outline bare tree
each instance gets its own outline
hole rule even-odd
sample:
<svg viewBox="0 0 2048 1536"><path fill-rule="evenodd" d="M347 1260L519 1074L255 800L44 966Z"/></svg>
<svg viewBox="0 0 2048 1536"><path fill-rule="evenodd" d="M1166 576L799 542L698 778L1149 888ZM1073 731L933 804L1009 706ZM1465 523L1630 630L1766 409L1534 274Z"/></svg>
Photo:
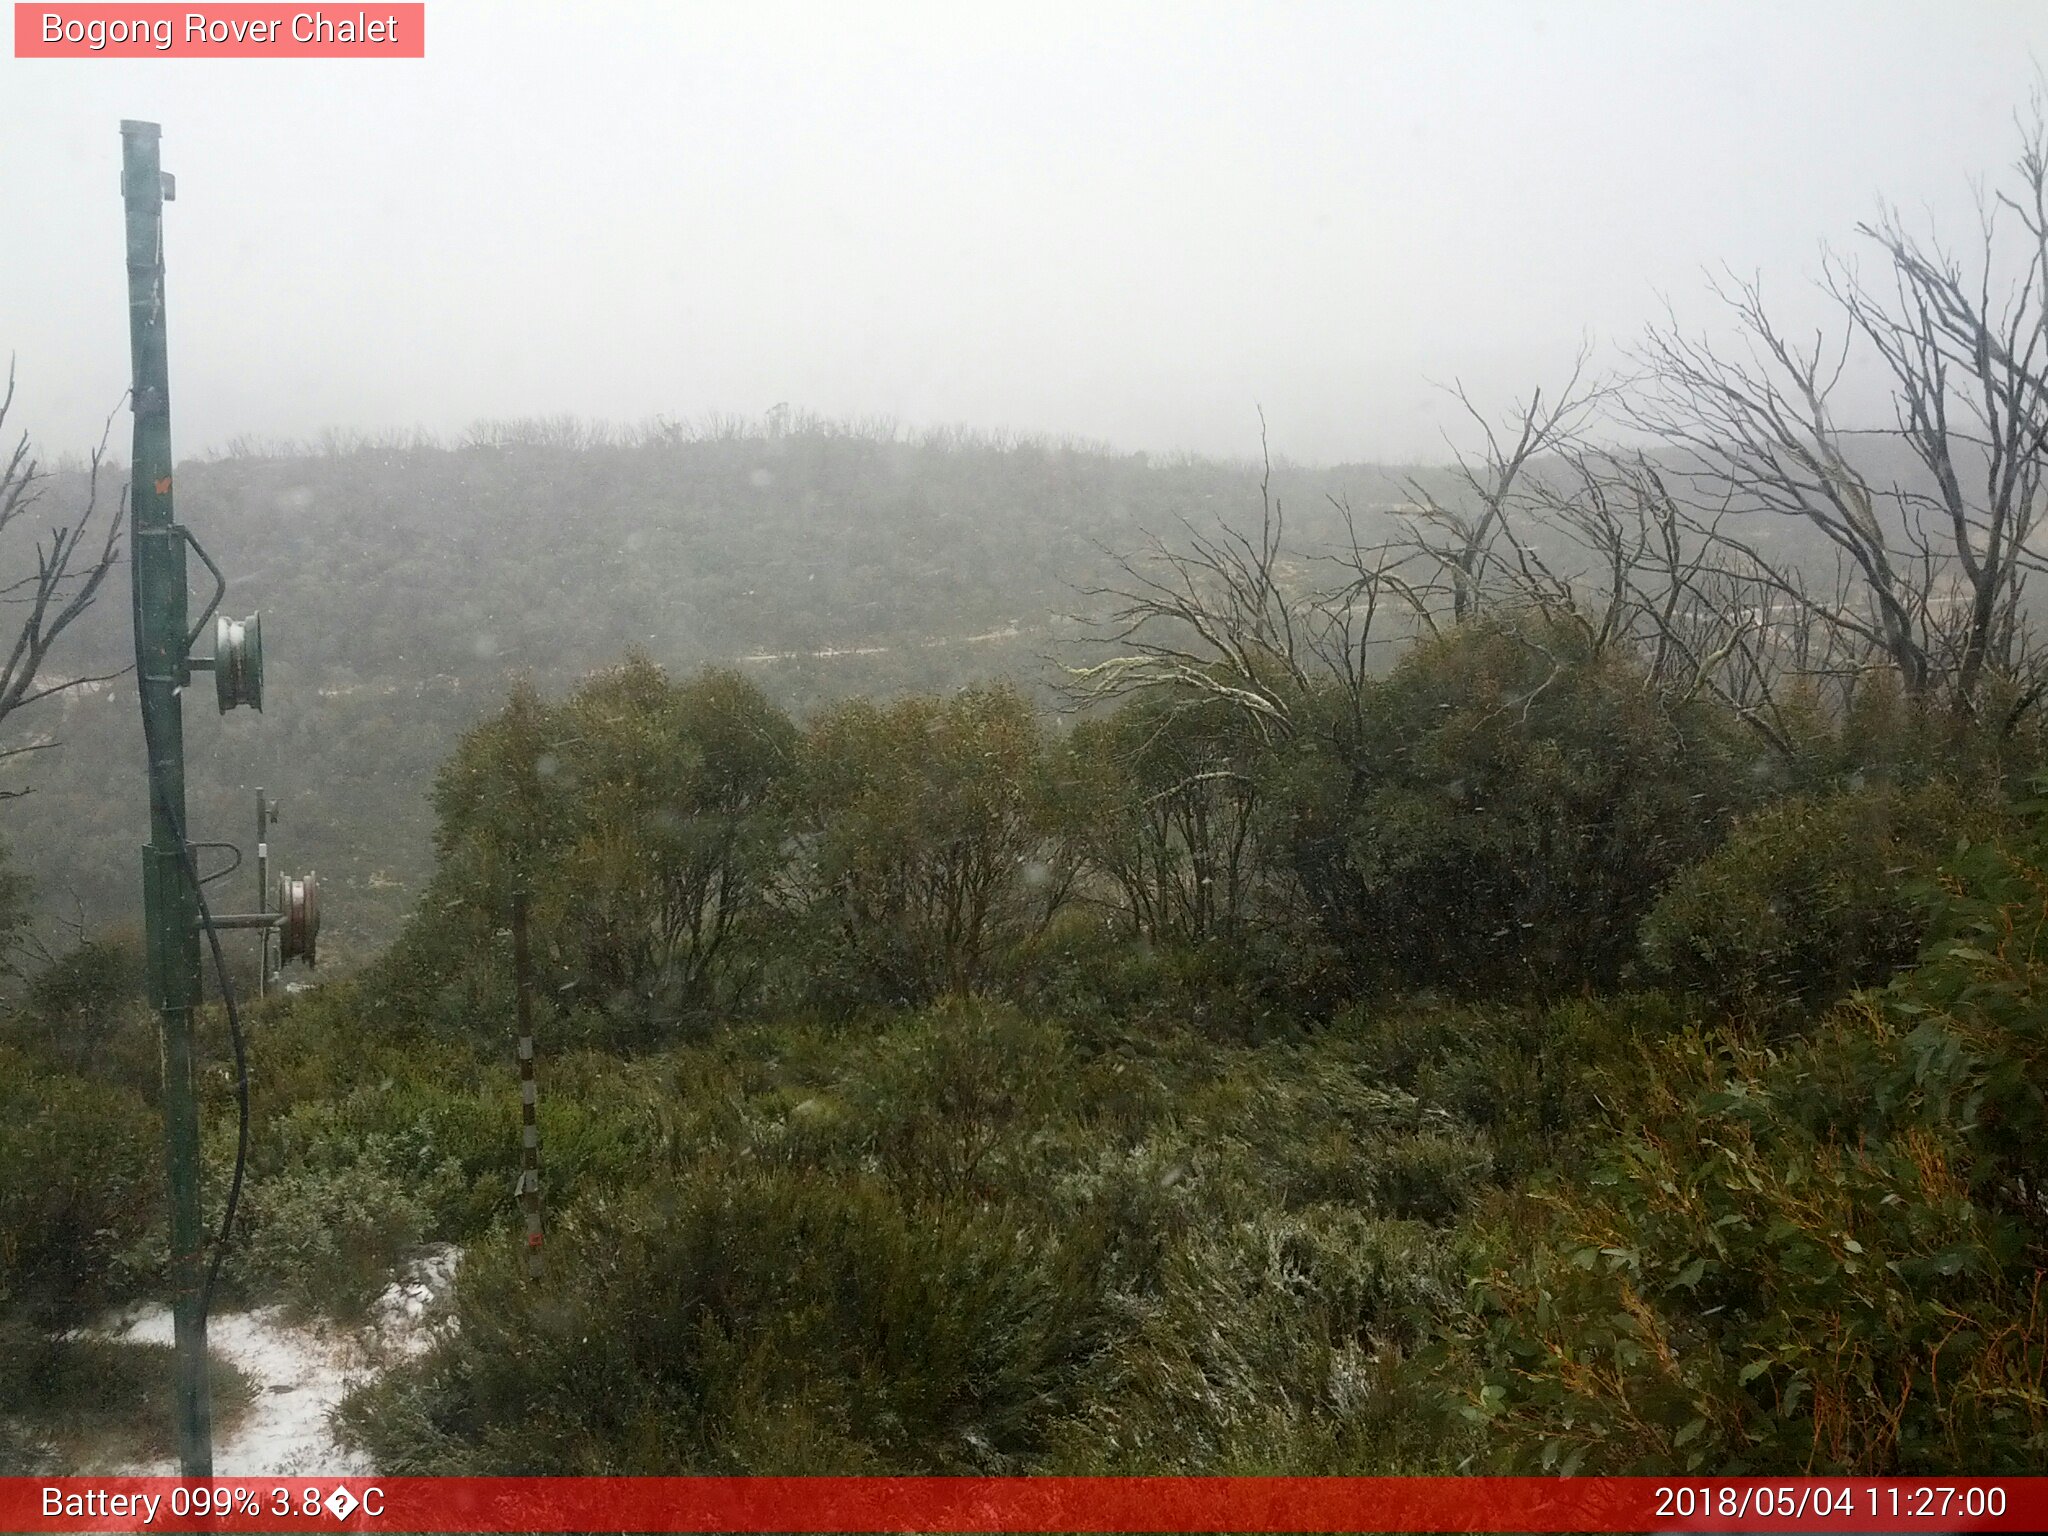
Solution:
<svg viewBox="0 0 2048 1536"><path fill-rule="evenodd" d="M1450 389L1479 427L1485 445L1476 457L1457 453L1457 489L1446 499L1416 484L1417 512L1381 540L1366 539L1348 503L1334 502L1345 537L1335 546L1289 554L1283 505L1272 493L1270 454L1264 457L1257 532L1220 526L1211 534L1184 525L1181 547L1151 535L1137 556L1112 553L1121 579L1083 593L1109 610L1097 640L1117 653L1101 664L1069 670L1075 693L1094 700L1162 689L1195 705L1220 701L1245 712L1263 741L1285 740L1303 728L1305 704L1313 697L1348 701L1349 709L1319 711L1318 719L1341 730L1362 711L1375 649L1475 617L1498 590L1524 598L1549 571L1516 527L1520 513L1537 504L1528 486L1535 465L1570 443L1605 390L1586 381L1583 352L1562 389L1548 397L1537 389L1499 431L1456 383Z"/></svg>
<svg viewBox="0 0 2048 1536"><path fill-rule="evenodd" d="M1418 480L1408 482L1421 510L1413 544L1447 578L1453 622L1473 617L1483 603L1486 579L1499 560L1498 545L1505 539L1524 577L1528 576L1526 548L1516 539L1511 524L1518 499L1526 495L1532 468L1573 441L1609 388L1586 380L1589 352L1582 348L1564 385L1547 401L1540 387L1518 408L1504 432L1472 402L1461 382L1448 387L1484 440L1484 449L1476 458L1450 443L1456 470L1456 495L1447 505Z"/></svg>
<svg viewBox="0 0 2048 1536"><path fill-rule="evenodd" d="M1244 709L1270 740L1299 729L1302 702L1335 686L1361 708L1369 675L1365 649L1495 612L1542 619L1514 630L1540 649L1561 638L1579 655L1632 652L1648 686L1673 702L1715 696L1780 754L1795 755L1815 708L1839 715L1876 674L1894 677L1907 697L2005 734L2048 695L2048 659L2032 639L2025 583L2044 563L2038 544L2048 468L2048 130L2038 103L2007 191L1979 198L1980 228L1967 263L1887 211L1858 229L1882 257L1882 282L1864 281L1852 263L1830 254L1820 284L1843 316L1838 330L1795 337L1771 317L1758 280L1727 276L1712 285L1737 324L1731 343L1687 336L1674 321L1651 330L1640 352L1641 376L1623 390L1587 381L1584 354L1556 394L1534 393L1498 428L1454 385L1481 443L1458 456L1449 492L1412 482L1413 512L1392 536L1367 542L1342 504L1349 546L1287 558L1268 476L1257 535L1222 528L1120 563L1124 580L1092 595L1112 601L1111 660L1074 674L1083 690L1113 694L1165 686ZM1866 352L1889 374L1895 419L1885 428L1845 423L1836 398L1853 357ZM1650 444L1632 452L1589 443L1590 418L1608 398ZM1775 546L1762 524L1775 516L1818 536ZM1881 442L1909 450L1908 468L1875 451Z"/></svg>
<svg viewBox="0 0 2048 1536"><path fill-rule="evenodd" d="M1651 331L1644 350L1649 382L1634 404L1634 420L1690 459L1690 486L1721 503L1801 520L1832 544L1855 582L1842 601L1808 608L1840 633L1837 648L1864 649L1883 657L1908 694L1980 719L1995 692L1995 726L2007 730L2048 691L2048 681L2024 624L2024 582L2042 563L2034 547L2048 437L2048 134L2038 107L2016 163L2016 189L1979 201L1979 235L1968 265L1889 211L1858 229L1883 257L1883 277L1866 282L1853 262L1830 254L1821 283L1845 316L1839 337L1793 338L1769 316L1756 279L1716 283L1739 326L1737 350L1680 335L1675 324ZM1872 352L1891 377L1896 420L1888 432L1859 431L1839 423L1832 398L1858 342ZM1856 440L1883 436L1904 443L1918 464L1910 483L1883 483Z"/></svg>
<svg viewBox="0 0 2048 1536"><path fill-rule="evenodd" d="M90 457L82 506L46 523L44 506L51 476L41 468L24 431L0 466L0 540L11 548L21 536L16 530L34 530L31 544L21 553L19 575L5 574L17 557L0 553L0 600L16 614L10 635L0 627L6 650L0 669L0 741L4 739L18 711L66 691L121 676L125 668L94 675L55 675L47 664L60 638L94 603L109 572L118 564L126 492L116 495L113 507L102 516L101 477L108 432ZM48 748L53 739L0 744L0 762ZM11 362L6 392L0 400L0 440L14 400L15 373ZM4 790L0 798L13 798L27 791Z"/></svg>
<svg viewBox="0 0 2048 1536"><path fill-rule="evenodd" d="M1136 556L1107 550L1119 571L1115 584L1083 589L1082 596L1109 608L1097 639L1118 653L1093 666L1068 669L1073 693L1084 699L1106 699L1165 689L1193 701L1222 701L1244 712L1263 741L1285 739L1297 731L1299 704L1311 688L1312 634L1322 612L1317 595L1283 579L1284 512L1271 490L1270 455L1265 456L1261 488L1261 523L1255 536L1222 524L1210 535L1183 524L1186 548L1175 548L1151 533Z"/></svg>
<svg viewBox="0 0 2048 1536"><path fill-rule="evenodd" d="M1705 694L1717 699L1783 756L1797 753L1792 695L1815 700L1831 684L1844 689L1871 669L1872 651L1865 638L1836 620L1851 601L1855 583L1839 568L1832 592L1820 596L1805 574L1776 562L1731 530L1737 520L1727 504L1695 511L1672 487L1664 469L1652 456L1572 447L1560 451L1560 487L1541 493L1532 519L1552 532L1579 568L1562 573L1532 551L1516 568L1511 597L1579 634L1587 657L1623 650L1635 656L1647 686L1677 704Z"/></svg>
<svg viewBox="0 0 2048 1536"><path fill-rule="evenodd" d="M1095 699L1144 692L1199 709L1222 703L1241 711L1267 743L1295 736L1312 719L1340 750L1361 739L1376 650L1490 616L1508 619L1508 632L1547 656L1553 678L1574 662L1627 655L1649 689L1676 708L1701 695L1716 698L1782 757L1801 750L1801 719L1816 702L1846 704L1860 678L1891 663L1884 628L1868 615L1863 568L1844 558L1829 587L1738 535L1737 490L1722 483L1717 504L1651 454L1589 445L1584 427L1611 387L1586 381L1584 357L1554 396L1537 390L1497 426L1455 385L1453 392L1480 429L1478 450L1459 454L1453 487L1442 494L1414 482L1415 507L1382 539L1364 539L1348 505L1335 502L1346 538L1333 548L1288 553L1281 506L1264 478L1257 532L1186 530L1178 548L1154 537L1139 555L1117 558L1123 580L1090 592L1110 610L1098 640L1116 652L1107 661L1071 672L1077 694ZM1921 589L1901 580L1902 612L1924 611Z"/></svg>

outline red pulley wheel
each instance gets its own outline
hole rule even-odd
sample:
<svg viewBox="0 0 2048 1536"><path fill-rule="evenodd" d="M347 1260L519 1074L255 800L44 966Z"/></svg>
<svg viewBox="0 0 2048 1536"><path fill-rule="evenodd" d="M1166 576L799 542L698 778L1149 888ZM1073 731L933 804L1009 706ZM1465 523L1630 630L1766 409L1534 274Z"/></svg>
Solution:
<svg viewBox="0 0 2048 1536"><path fill-rule="evenodd" d="M310 966L315 964L320 918L317 876L310 872L303 876L281 876L279 882L279 909L283 917L280 927L280 957L283 962L301 958Z"/></svg>

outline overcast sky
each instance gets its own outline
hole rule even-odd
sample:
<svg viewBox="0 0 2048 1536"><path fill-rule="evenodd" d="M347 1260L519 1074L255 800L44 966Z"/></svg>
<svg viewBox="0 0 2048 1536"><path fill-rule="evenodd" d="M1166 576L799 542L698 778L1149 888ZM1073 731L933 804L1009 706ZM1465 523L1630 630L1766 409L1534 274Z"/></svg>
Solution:
<svg viewBox="0 0 2048 1536"><path fill-rule="evenodd" d="M120 118L158 119L180 196L167 211L174 429L180 452L343 427L457 429L477 417L569 413L617 420L796 408L1099 438L1128 449L1247 453L1263 404L1277 451L1311 462L1435 456L1449 415L1433 382L1456 378L1499 403L1566 369L1582 335L1611 350L1658 312L1660 293L1697 316L1703 265L1760 269L1789 314L1816 313L1808 288L1822 238L1845 240L1882 194L1959 232L1970 224L1969 178L1998 172L2016 147L2012 119L2048 58L2048 5L2016 4L1172 3L547 4L430 0L424 61L0 60L0 351L18 357L20 418L51 452L83 447L124 390L128 366L118 178Z"/></svg>

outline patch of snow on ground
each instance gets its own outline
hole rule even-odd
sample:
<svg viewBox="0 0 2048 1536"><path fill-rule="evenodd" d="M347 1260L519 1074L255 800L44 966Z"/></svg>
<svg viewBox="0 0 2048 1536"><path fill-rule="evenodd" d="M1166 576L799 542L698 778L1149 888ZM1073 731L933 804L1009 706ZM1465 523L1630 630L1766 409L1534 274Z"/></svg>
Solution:
<svg viewBox="0 0 2048 1536"><path fill-rule="evenodd" d="M361 1332L343 1332L326 1323L289 1323L278 1306L212 1316L208 1328L210 1349L236 1366L256 1389L253 1403L233 1430L215 1439L214 1468L217 1477L363 1475L375 1471L358 1454L341 1451L334 1440L329 1417L349 1390L373 1377L382 1365L425 1349L445 1322L438 1306L460 1257L454 1247L436 1247L411 1262L380 1298L371 1327ZM154 1306L120 1316L99 1331L109 1337L137 1342L172 1343L174 1329L168 1308ZM171 1460L112 1469L130 1475L176 1475L177 1462Z"/></svg>
<svg viewBox="0 0 2048 1536"><path fill-rule="evenodd" d="M430 1248L406 1266L404 1272L382 1293L376 1308L378 1346L386 1356L409 1357L425 1350L452 1322L441 1304L446 1296L461 1254L453 1244Z"/></svg>

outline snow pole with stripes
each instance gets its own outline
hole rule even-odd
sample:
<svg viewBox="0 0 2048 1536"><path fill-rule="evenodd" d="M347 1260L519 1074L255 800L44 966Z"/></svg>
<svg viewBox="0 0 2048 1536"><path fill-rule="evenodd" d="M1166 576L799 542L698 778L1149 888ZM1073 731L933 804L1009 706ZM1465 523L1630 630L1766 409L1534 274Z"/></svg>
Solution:
<svg viewBox="0 0 2048 1536"><path fill-rule="evenodd" d="M543 1241L533 1026L532 983L529 951L526 895L522 890L512 896L512 927L522 1122L522 1153L518 1195L525 1219L528 1279L538 1281L543 1275L542 1245Z"/></svg>

